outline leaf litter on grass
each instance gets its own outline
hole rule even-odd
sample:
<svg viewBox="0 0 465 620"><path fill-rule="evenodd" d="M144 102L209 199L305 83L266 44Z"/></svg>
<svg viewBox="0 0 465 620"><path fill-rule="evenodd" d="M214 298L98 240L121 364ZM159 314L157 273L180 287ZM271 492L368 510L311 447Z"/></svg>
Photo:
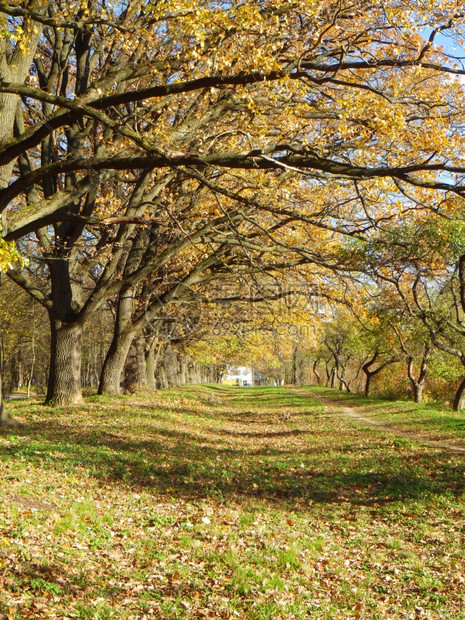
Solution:
<svg viewBox="0 0 465 620"><path fill-rule="evenodd" d="M0 432L0 618L284 618L464 618L464 457L411 442L396 444L391 437L374 429L364 432L328 415L321 403L305 394L280 388L213 388L191 387L119 399L93 398L88 405L69 411L23 404L16 406L20 427Z"/></svg>

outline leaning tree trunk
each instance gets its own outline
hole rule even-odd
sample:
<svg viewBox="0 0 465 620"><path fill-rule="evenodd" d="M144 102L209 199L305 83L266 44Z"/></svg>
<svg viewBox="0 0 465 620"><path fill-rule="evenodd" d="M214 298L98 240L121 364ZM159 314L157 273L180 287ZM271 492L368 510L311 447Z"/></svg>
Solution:
<svg viewBox="0 0 465 620"><path fill-rule="evenodd" d="M18 84L24 83L29 71L41 34L43 26L38 22L25 18L22 24L23 34L20 45L16 43L13 50L8 36L3 36L0 45L0 81L11 82ZM20 100L18 95L10 93L0 93L0 143L4 143L13 137L15 116ZM14 160L0 167L0 188L7 187L10 182L15 162ZM43 2L41 7L35 2L30 4L37 14L46 12L48 3Z"/></svg>
<svg viewBox="0 0 465 620"><path fill-rule="evenodd" d="M370 393L371 383L373 376L377 373L370 373L365 371L366 377L365 382L364 395L365 397L369 397Z"/></svg>
<svg viewBox="0 0 465 620"><path fill-rule="evenodd" d="M334 367L331 371L329 383L329 387L333 389L335 388L336 382L336 371Z"/></svg>
<svg viewBox="0 0 465 620"><path fill-rule="evenodd" d="M9 37L3 36L0 45L0 80L6 82L13 82L21 84L25 81L42 31L42 25L37 22L25 18L21 24L24 36L21 41L21 47L17 42L12 50ZM15 118L20 101L18 96L11 93L1 93L0 98L0 143L6 142L13 137ZM7 187L10 182L15 164L15 160L0 166L0 189ZM4 423L9 419L3 408L3 400L2 377L3 368L1 368L0 377L0 424ZM47 11L47 3L43 3L43 7L30 3L36 13L42 13ZM4 235L7 229L6 222L6 209L1 217Z"/></svg>
<svg viewBox="0 0 465 620"><path fill-rule="evenodd" d="M119 295L112 340L111 344L105 358L100 377L98 392L99 394L106 393L110 395L116 395L122 392L121 384L123 379L125 364L132 343L138 331L137 329L133 328L132 319L134 304L135 291L130 285L122 289Z"/></svg>
<svg viewBox="0 0 465 620"><path fill-rule="evenodd" d="M317 365L319 361L319 359L318 359L314 361L313 368L313 372L315 376L317 384L320 385L321 383L321 378L317 370Z"/></svg>
<svg viewBox="0 0 465 620"><path fill-rule="evenodd" d="M82 404L83 400L81 386L81 352L83 327L81 322L66 323L51 319L51 345L50 370L46 403L52 403L58 406Z"/></svg>
<svg viewBox="0 0 465 620"><path fill-rule="evenodd" d="M135 335L135 331L130 330L123 332L115 333L111 344L106 356L101 373L98 391L99 394L105 393L111 395L116 395L122 392L121 384L122 382L126 360Z"/></svg>
<svg viewBox="0 0 465 620"><path fill-rule="evenodd" d="M398 360L395 358L391 358L387 360L378 367L372 370L369 369L376 361L379 357L380 353L376 352L371 359L362 365L362 369L366 377L364 394L366 398L370 395L370 391L372 379L389 365L393 363Z"/></svg>
<svg viewBox="0 0 465 620"><path fill-rule="evenodd" d="M456 411L465 409L465 379L464 377L458 388L454 399L453 408Z"/></svg>

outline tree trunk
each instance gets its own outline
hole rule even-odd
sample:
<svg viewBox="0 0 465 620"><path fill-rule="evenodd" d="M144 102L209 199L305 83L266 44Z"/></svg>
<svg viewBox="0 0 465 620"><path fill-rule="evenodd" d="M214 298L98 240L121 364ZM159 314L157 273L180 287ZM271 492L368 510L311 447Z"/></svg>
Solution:
<svg viewBox="0 0 465 620"><path fill-rule="evenodd" d="M137 388L143 390L147 389L147 368L145 350L145 339L141 336L135 340L136 362L136 380Z"/></svg>
<svg viewBox="0 0 465 620"><path fill-rule="evenodd" d="M32 357L28 373L27 382L27 398L30 398L31 391L31 387L34 375L35 367L36 356L35 339L35 330L36 332L35 323L34 304L33 302L32 328L31 347L31 351Z"/></svg>
<svg viewBox="0 0 465 620"><path fill-rule="evenodd" d="M348 382L346 381L345 376L345 368L343 368L339 376L340 386L339 388L341 391L345 389L348 393L352 392L351 388Z"/></svg>
<svg viewBox="0 0 465 620"><path fill-rule="evenodd" d="M151 346L146 352L146 385L148 390L152 391L156 390L155 371L156 367L156 363L154 346Z"/></svg>
<svg viewBox="0 0 465 620"><path fill-rule="evenodd" d="M115 333L111 344L106 356L103 366L100 379L98 391L99 394L106 393L110 395L116 395L122 392L121 384L122 382L125 364L134 336L134 332L128 330L127 332Z"/></svg>
<svg viewBox="0 0 465 620"><path fill-rule="evenodd" d="M132 343L138 330L131 329L132 325L132 315L134 307L134 298L135 292L131 286L123 288L119 295L113 335L112 341L104 361L101 374L98 391L99 394L106 393L110 395L120 394L122 392L121 385L123 377L125 363Z"/></svg>
<svg viewBox="0 0 465 620"><path fill-rule="evenodd" d="M321 378L317 370L317 365L319 361L319 359L318 359L314 361L313 368L313 372L315 376L316 380L316 382L319 386L321 383Z"/></svg>
<svg viewBox="0 0 465 620"><path fill-rule="evenodd" d="M291 382L293 385L297 385L297 358L298 352L297 347L294 346L293 351L292 359Z"/></svg>
<svg viewBox="0 0 465 620"><path fill-rule="evenodd" d="M3 396L3 350L4 349L0 348L0 426L4 424L5 423L5 419Z"/></svg>
<svg viewBox="0 0 465 620"><path fill-rule="evenodd" d="M365 388L364 393L365 397L368 397L370 393L371 382L373 377L381 372L385 368L389 365L393 363L398 360L395 358L391 358L387 360L383 363L377 368L370 370L370 368L376 361L379 357L380 353L376 352L371 359L362 365L362 369L366 376Z"/></svg>
<svg viewBox="0 0 465 620"><path fill-rule="evenodd" d="M414 403L421 403L423 398L423 391L426 381L428 369L428 363L433 350L429 342L424 350L419 373L418 378L415 377L414 372L414 357L407 352L407 366L408 376L413 389L414 399Z"/></svg>
<svg viewBox="0 0 465 620"><path fill-rule="evenodd" d="M465 409L465 377L464 377L459 386L455 396L453 406L453 410L456 411Z"/></svg>
<svg viewBox="0 0 465 620"><path fill-rule="evenodd" d="M51 345L50 370L46 403L52 403L57 406L82 404L83 400L81 386L81 349L83 328L81 322L74 322L69 324L51 319Z"/></svg>
<svg viewBox="0 0 465 620"><path fill-rule="evenodd" d="M329 387L333 389L335 388L336 380L336 372L334 367L331 371L330 379L330 383Z"/></svg>
<svg viewBox="0 0 465 620"><path fill-rule="evenodd" d="M370 373L366 372L366 379L365 383L364 396L367 397L368 397L370 393L371 381L375 373Z"/></svg>
<svg viewBox="0 0 465 620"><path fill-rule="evenodd" d="M157 385L160 389L165 389L169 387L168 379L166 373L165 369L164 360L162 360L157 366L157 375L156 379Z"/></svg>
<svg viewBox="0 0 465 620"><path fill-rule="evenodd" d="M421 384L417 382L413 384L414 400L414 402L418 404L422 403L423 398L423 394L424 384Z"/></svg>
<svg viewBox="0 0 465 620"><path fill-rule="evenodd" d="M0 45L0 79L5 82L24 83L28 73L43 28L40 23L25 19L22 24L24 35L22 39L22 46L16 44L13 52L8 37L3 36ZM13 137L14 123L19 101L18 95L7 93L0 93L0 143L3 143ZM6 188L10 182L15 160L0 167L0 188ZM34 4L34 10L38 13L46 13L48 3L42 3L42 7ZM3 232L7 231L5 226L3 226ZM6 209L3 216L5 220Z"/></svg>

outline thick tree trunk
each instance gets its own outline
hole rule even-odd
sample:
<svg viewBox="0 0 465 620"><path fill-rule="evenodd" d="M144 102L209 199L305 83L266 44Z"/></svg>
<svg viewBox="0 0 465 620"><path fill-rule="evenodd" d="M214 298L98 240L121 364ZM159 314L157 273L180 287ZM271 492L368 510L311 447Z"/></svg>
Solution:
<svg viewBox="0 0 465 620"><path fill-rule="evenodd" d="M156 390L156 386L155 375L156 366L155 351L153 346L146 351L145 367L146 369L146 385L148 390L152 391Z"/></svg>
<svg viewBox="0 0 465 620"><path fill-rule="evenodd" d="M422 403L423 399L423 395L424 385L417 382L413 384L414 400L414 402L418 404Z"/></svg>
<svg viewBox="0 0 465 620"><path fill-rule="evenodd" d="M145 350L145 341L142 336L137 338L135 342L136 358L136 379L137 389L141 389L143 390L147 389L147 368Z"/></svg>
<svg viewBox="0 0 465 620"><path fill-rule="evenodd" d="M119 295L112 342L105 358L101 373L98 392L99 394L106 393L110 395L120 394L122 392L121 383L123 378L125 363L132 343L138 330L131 329L132 325L132 315L134 307L134 291L132 287L125 287Z"/></svg>
<svg viewBox="0 0 465 620"><path fill-rule="evenodd" d="M169 384L164 364L164 363L163 359L160 364L157 367L157 374L156 379L157 387L161 389L165 389L169 387L170 387Z"/></svg>
<svg viewBox="0 0 465 620"><path fill-rule="evenodd" d="M164 351L163 360L164 380L167 384L166 387L176 387L180 385L179 376L179 366L177 352L173 349L172 345L168 344Z"/></svg>
<svg viewBox="0 0 465 620"><path fill-rule="evenodd" d="M366 378L364 392L364 396L367 397L370 395L371 382L372 378L374 375L374 373L366 373Z"/></svg>
<svg viewBox="0 0 465 620"><path fill-rule="evenodd" d="M459 386L454 399L453 408L456 411L465 409L465 379L464 377Z"/></svg>
<svg viewBox="0 0 465 620"><path fill-rule="evenodd" d="M103 366L100 379L98 391L99 394L106 393L110 395L116 395L122 392L121 384L123 378L125 363L135 334L131 331L115 333L111 344L106 356Z"/></svg>
<svg viewBox="0 0 465 620"><path fill-rule="evenodd" d="M60 321L51 320L51 345L50 370L46 402L59 406L82 404L83 400L81 386L81 356L82 334L83 328L81 322L76 322L68 324Z"/></svg>
<svg viewBox="0 0 465 620"><path fill-rule="evenodd" d="M428 363L433 349L429 343L425 348L422 359L418 376L418 378L415 377L414 370L414 357L407 352L407 366L408 376L413 389L414 399L414 403L421 403L423 398L423 392L426 381L428 368Z"/></svg>

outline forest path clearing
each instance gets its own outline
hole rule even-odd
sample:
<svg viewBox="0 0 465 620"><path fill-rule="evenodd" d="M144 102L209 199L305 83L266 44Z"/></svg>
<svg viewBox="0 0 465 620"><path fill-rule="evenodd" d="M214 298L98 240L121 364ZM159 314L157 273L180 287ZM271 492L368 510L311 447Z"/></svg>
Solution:
<svg viewBox="0 0 465 620"><path fill-rule="evenodd" d="M465 446L430 435L424 435L399 428L396 424L392 423L381 422L360 413L359 410L366 414L368 407L363 406L355 408L342 403L344 401L319 395L321 394L312 390L308 390L308 396L312 398L317 398L324 403L330 412L334 415L339 417L343 416L375 428L381 431L389 433L396 437L403 438L418 442L439 449L444 449L455 452L465 454Z"/></svg>

